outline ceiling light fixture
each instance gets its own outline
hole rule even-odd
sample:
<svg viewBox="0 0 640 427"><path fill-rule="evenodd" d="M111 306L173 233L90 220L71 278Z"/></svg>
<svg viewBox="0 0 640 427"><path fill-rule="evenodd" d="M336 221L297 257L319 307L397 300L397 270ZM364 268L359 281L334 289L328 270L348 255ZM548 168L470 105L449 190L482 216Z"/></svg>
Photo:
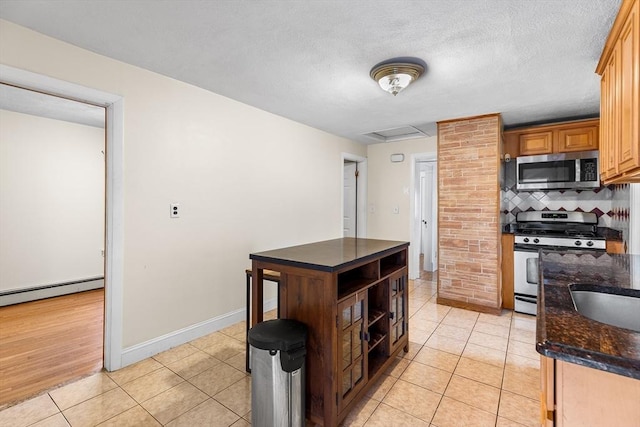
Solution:
<svg viewBox="0 0 640 427"><path fill-rule="evenodd" d="M419 78L424 71L424 67L418 63L406 62L389 62L383 63L376 66L370 71L370 75L380 86L384 90L395 96L412 82Z"/></svg>

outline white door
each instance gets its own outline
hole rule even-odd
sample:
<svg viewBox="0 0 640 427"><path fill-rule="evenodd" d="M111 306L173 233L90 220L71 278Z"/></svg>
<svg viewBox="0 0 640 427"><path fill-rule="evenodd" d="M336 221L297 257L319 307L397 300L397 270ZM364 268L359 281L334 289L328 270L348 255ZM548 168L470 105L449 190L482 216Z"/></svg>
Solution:
<svg viewBox="0 0 640 427"><path fill-rule="evenodd" d="M437 270L437 206L437 197L435 185L436 181L435 176L436 167L433 161L423 165L423 171L420 172L421 212L420 224L421 230L421 248L424 255L422 270L432 272Z"/></svg>
<svg viewBox="0 0 640 427"><path fill-rule="evenodd" d="M432 271L431 262L431 249L429 232L431 227L429 209L430 205L430 201L428 197L426 172L421 172L420 175L421 203L420 217L421 235L421 253L423 256L423 262L422 269L425 271Z"/></svg>
<svg viewBox="0 0 640 427"><path fill-rule="evenodd" d="M357 162L345 161L344 164L344 201L343 224L343 237L356 237L357 221L357 175Z"/></svg>

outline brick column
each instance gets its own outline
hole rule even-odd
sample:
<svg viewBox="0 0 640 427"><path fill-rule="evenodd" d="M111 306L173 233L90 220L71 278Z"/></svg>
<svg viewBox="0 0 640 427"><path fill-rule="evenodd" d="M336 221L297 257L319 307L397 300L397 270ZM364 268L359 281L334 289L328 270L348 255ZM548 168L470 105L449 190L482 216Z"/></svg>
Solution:
<svg viewBox="0 0 640 427"><path fill-rule="evenodd" d="M438 122L438 233L439 239L438 264L438 303L488 312L499 312L501 304L500 261L500 193L499 178L500 168L501 118L498 114Z"/></svg>

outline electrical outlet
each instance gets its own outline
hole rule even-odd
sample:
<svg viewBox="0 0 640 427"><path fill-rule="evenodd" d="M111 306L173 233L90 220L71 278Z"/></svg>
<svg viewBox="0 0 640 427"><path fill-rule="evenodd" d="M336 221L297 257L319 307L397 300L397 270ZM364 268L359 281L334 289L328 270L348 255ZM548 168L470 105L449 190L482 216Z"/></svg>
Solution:
<svg viewBox="0 0 640 427"><path fill-rule="evenodd" d="M179 218L179 204L177 203L174 203L170 204L170 218Z"/></svg>

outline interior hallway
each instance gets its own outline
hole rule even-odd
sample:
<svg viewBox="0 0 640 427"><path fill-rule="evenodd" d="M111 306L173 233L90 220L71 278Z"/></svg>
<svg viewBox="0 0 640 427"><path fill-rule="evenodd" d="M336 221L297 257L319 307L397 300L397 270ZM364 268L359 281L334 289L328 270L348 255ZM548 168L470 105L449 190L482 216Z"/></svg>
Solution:
<svg viewBox="0 0 640 427"><path fill-rule="evenodd" d="M420 279L410 282L410 352L398 359L345 420L343 426L505 426L538 425L539 409L539 356L535 349L535 318L505 311L500 317L435 304L435 281ZM102 372L43 394L0 412L0 426L91 426L95 425L112 426L132 425L141 426L248 426L251 420L250 377L244 372L245 324L241 322L225 329L193 341L112 373Z"/></svg>

